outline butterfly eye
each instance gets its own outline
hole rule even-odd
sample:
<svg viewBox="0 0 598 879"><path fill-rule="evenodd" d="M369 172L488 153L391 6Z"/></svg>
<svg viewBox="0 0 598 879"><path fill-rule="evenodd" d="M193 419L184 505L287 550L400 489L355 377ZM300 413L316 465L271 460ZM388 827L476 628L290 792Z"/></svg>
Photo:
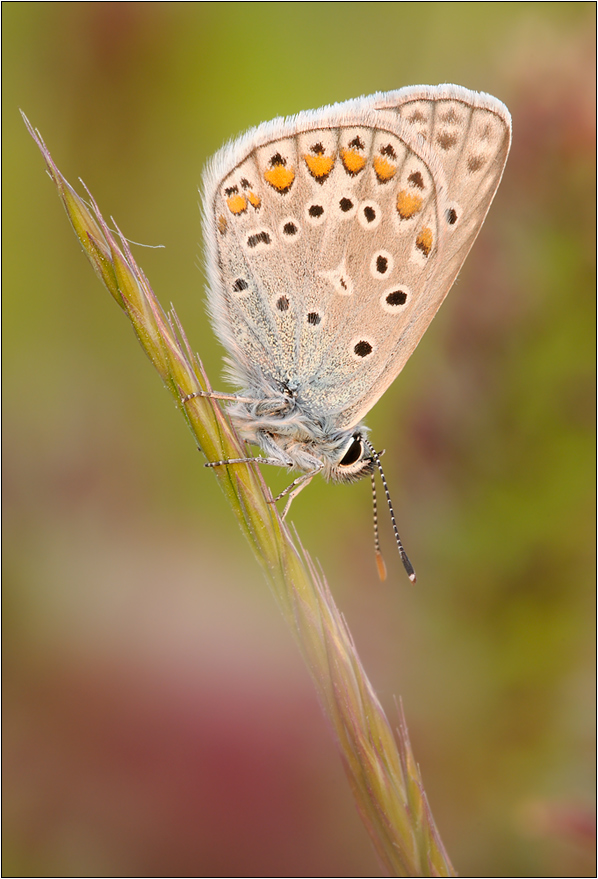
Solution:
<svg viewBox="0 0 598 879"><path fill-rule="evenodd" d="M360 436L355 436L352 442L341 461L339 462L339 466L345 467L353 465L361 459L364 451L362 441Z"/></svg>

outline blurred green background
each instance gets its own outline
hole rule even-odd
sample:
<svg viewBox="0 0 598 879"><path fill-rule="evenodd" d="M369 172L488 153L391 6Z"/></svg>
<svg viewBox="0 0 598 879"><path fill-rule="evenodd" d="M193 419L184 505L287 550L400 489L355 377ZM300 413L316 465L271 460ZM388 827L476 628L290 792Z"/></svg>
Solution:
<svg viewBox="0 0 598 879"><path fill-rule="evenodd" d="M394 724L394 696L401 696L432 809L454 866L462 876L593 876L594 650L595 3L15 3L4 2L3 13L4 233L4 876L381 876L301 658L216 484L126 323L84 258L17 109L41 131L60 169L74 185L79 175L131 240L166 247L135 252L164 306L173 302L216 387L221 387L221 356L205 315L197 186L205 160L227 139L268 118L407 84L453 82L499 96L513 113L513 150L494 205L453 291L402 375L367 419L384 460L403 540L419 574L416 588L404 576L385 516L382 537L390 579L379 584L374 562L369 485L329 486L318 480L294 502L291 516L309 553L321 560L366 668ZM267 470L269 485L282 487L289 478Z"/></svg>

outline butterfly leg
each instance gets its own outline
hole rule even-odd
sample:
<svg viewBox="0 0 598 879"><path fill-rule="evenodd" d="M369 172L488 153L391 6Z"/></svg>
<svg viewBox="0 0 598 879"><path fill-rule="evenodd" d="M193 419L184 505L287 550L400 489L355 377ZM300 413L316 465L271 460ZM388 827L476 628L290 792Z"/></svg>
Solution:
<svg viewBox="0 0 598 879"><path fill-rule="evenodd" d="M181 398L181 403L185 404L191 400L197 398L205 397L213 399L237 402L255 403L259 401L253 398L243 397L238 395L208 391L198 391Z"/></svg>
<svg viewBox="0 0 598 879"><path fill-rule="evenodd" d="M272 501L273 503L289 495L281 517L284 520L289 510L293 500L311 481L316 473L318 473L321 468L315 468L315 469L297 478Z"/></svg>
<svg viewBox="0 0 598 879"><path fill-rule="evenodd" d="M260 457L262 456L254 456L252 457L248 457L224 459L222 460L204 463L204 467L214 467L223 466L228 464L251 463L266 464L281 467L281 462L279 459Z"/></svg>
<svg viewBox="0 0 598 879"><path fill-rule="evenodd" d="M285 465L290 466L292 462L286 462L282 461L278 458L255 456L251 457L234 458L204 463L204 467L212 468L229 464L237 464L242 463L246 464L253 463L270 465L279 467ZM295 494L299 492L303 485L292 494L285 508L283 515L283 519L287 512L291 501ZM271 494L267 501L269 503L273 503L287 493L288 489L276 498L273 498ZM291 489L295 483L301 480L297 480L288 487Z"/></svg>

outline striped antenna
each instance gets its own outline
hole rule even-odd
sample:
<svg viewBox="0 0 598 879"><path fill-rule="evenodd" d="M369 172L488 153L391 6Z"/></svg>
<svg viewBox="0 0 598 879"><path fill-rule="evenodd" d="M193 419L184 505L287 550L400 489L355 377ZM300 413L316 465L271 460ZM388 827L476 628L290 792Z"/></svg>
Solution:
<svg viewBox="0 0 598 879"><path fill-rule="evenodd" d="M380 580L384 582L387 576L387 571L380 547L377 508L377 496L375 482L375 473L373 470L371 474L371 479L373 503L373 521L374 529L375 551L376 563Z"/></svg>
<svg viewBox="0 0 598 879"><path fill-rule="evenodd" d="M398 532L393 507L383 469L381 463L379 453L374 448L369 441L363 438L363 441L371 453L374 461L379 471L381 478L390 514L393 529L400 556L407 574L412 582L416 582L416 575L413 567L405 551ZM380 550L379 544L377 514L376 495L374 483L374 474L372 474L373 493L374 503L374 519L375 541L376 560L380 579L384 580L386 576L386 568Z"/></svg>

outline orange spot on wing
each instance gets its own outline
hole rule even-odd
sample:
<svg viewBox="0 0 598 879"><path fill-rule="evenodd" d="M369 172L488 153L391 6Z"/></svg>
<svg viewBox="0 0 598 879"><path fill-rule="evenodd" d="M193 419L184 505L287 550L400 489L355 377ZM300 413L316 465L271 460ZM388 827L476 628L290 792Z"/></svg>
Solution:
<svg viewBox="0 0 598 879"><path fill-rule="evenodd" d="M379 182L384 183L392 179L395 175L398 167L382 156L375 156L373 163L373 167Z"/></svg>
<svg viewBox="0 0 598 879"><path fill-rule="evenodd" d="M247 208L247 202L246 198L242 195L238 194L233 194L227 198L226 202L229 209L234 215L242 214Z"/></svg>
<svg viewBox="0 0 598 879"><path fill-rule="evenodd" d="M417 194L407 192L406 190L402 190L398 193L396 207L401 219L407 219L413 216L420 211L424 200Z"/></svg>
<svg viewBox="0 0 598 879"><path fill-rule="evenodd" d="M278 164L264 172L264 177L267 182L280 193L284 193L289 190L295 178L295 172L291 169L287 169L283 164Z"/></svg>
<svg viewBox="0 0 598 879"><path fill-rule="evenodd" d="M342 162L347 172L353 176L357 175L358 173L362 171L366 163L365 157L360 153L355 150L349 149L343 149L341 152Z"/></svg>
<svg viewBox="0 0 598 879"><path fill-rule="evenodd" d="M317 155L305 155L304 158L309 171L312 176L321 182L325 180L331 172L334 165L335 157L333 156Z"/></svg>
<svg viewBox="0 0 598 879"><path fill-rule="evenodd" d="M261 199L256 195L250 191L246 194L248 199L253 208L257 210L261 204Z"/></svg>
<svg viewBox="0 0 598 879"><path fill-rule="evenodd" d="M433 243L433 237L431 229L428 227L423 227L416 238L416 247L427 257L431 251Z"/></svg>

